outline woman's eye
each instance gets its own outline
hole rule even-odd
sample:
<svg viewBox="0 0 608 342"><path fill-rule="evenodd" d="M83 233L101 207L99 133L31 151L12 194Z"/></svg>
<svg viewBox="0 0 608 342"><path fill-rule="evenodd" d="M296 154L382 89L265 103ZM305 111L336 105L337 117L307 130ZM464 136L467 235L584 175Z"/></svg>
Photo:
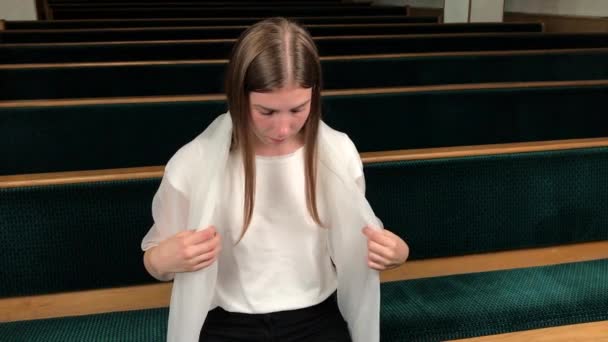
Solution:
<svg viewBox="0 0 608 342"><path fill-rule="evenodd" d="M267 116L274 114L274 111L269 111L271 112L260 112L260 114Z"/></svg>

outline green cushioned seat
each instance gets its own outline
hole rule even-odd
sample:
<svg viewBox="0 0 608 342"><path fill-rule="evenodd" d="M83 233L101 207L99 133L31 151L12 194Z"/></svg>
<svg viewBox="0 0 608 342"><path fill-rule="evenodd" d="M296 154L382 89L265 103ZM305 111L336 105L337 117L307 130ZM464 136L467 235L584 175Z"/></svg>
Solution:
<svg viewBox="0 0 608 342"><path fill-rule="evenodd" d="M608 33L483 33L474 35L408 35L392 37L359 38L347 39L334 38L328 39L315 39L321 56L331 56L365 54L430 52L509 50L535 50L608 47ZM0 64L29 63L116 61L175 60L194 59L227 59L234 43L229 41L193 42L169 42L165 43L145 42L134 44L89 43L61 45L51 44L0 44Z"/></svg>
<svg viewBox="0 0 608 342"><path fill-rule="evenodd" d="M140 27L168 27L191 26L210 26L233 25L250 25L260 20L260 18L203 18L199 19L150 19L146 20L142 19L138 20L80 20L60 21L53 20L5 21L5 30L30 29L75 29L98 28L117 28ZM438 17L434 16L356 16L334 17L298 17L294 19L301 23L306 25L317 24L362 24L383 23L387 24L392 23L438 23Z"/></svg>
<svg viewBox="0 0 608 342"><path fill-rule="evenodd" d="M608 259L602 260L541 267L453 276L388 283L382 284L381 341L439 341L580 323L608 320Z"/></svg>
<svg viewBox="0 0 608 342"><path fill-rule="evenodd" d="M0 236L0 279L0 297L40 294L145 284L155 281L145 270L140 249L141 241L153 222L151 215L152 198L159 185L158 179L124 181L0 189L0 229L4 232Z"/></svg>
<svg viewBox="0 0 608 342"><path fill-rule="evenodd" d="M156 341L161 342L166 341L168 308L154 309L71 317L4 323L0 323L0 335L4 341L19 342L119 342L152 342Z"/></svg>
<svg viewBox="0 0 608 342"><path fill-rule="evenodd" d="M603 320L608 319L608 260L601 260L531 268L422 279L382 284L381 325L381 342L420 341L436 341L510 332ZM168 309L154 309L127 312L9 323L0 324L0 334L12 341L50 342L93 341L165 341Z"/></svg>
<svg viewBox="0 0 608 342"><path fill-rule="evenodd" d="M608 118L605 114L605 101L608 95L608 86L565 87L463 90L459 91L427 91L386 94L325 96L323 100L323 115L329 125L348 134L361 152L417 148L608 136ZM0 174L10 174L163 165L177 149L195 137L220 113L224 111L225 103L221 101L201 101L197 102L180 102L24 107L0 107Z"/></svg>
<svg viewBox="0 0 608 342"><path fill-rule="evenodd" d="M410 260L522 248L532 248L578 242L608 239L608 165L608 148L597 148L428 160L376 163L364 166L368 190L367 197L376 213L383 221L384 225L405 239L411 247Z"/></svg>
<svg viewBox="0 0 608 342"><path fill-rule="evenodd" d="M132 29L121 31L114 29L97 29L64 31L38 30L34 32L28 31L0 31L0 43L12 44L27 43L87 42L145 41L175 40L216 39L237 39L245 29L240 27L202 27L200 28L154 28ZM380 35L413 34L441 34L464 33L499 32L542 32L542 24L538 23L472 23L468 24L410 24L398 26L394 25L376 26L361 25L353 26L345 26L307 27L310 34L315 37L329 36Z"/></svg>
<svg viewBox="0 0 608 342"><path fill-rule="evenodd" d="M405 238L411 247L411 260L418 259L608 239L608 177L608 147L577 150L433 160L366 164L367 196L376 213L388 228ZM159 185L159 179L136 180L0 189L0 278L0 297L4 297L142 284L154 282L144 269L139 244L152 223L151 208L152 197Z"/></svg>
<svg viewBox="0 0 608 342"><path fill-rule="evenodd" d="M590 80L608 79L608 49L555 53L540 52L533 54L511 55L476 55L385 58L373 58L349 60L322 60L324 89L348 89L397 86L418 86L442 84L464 84L468 83ZM183 63L155 65L111 65L64 67L28 67L0 69L0 100L109 97L202 94L223 93L223 80L226 63Z"/></svg>

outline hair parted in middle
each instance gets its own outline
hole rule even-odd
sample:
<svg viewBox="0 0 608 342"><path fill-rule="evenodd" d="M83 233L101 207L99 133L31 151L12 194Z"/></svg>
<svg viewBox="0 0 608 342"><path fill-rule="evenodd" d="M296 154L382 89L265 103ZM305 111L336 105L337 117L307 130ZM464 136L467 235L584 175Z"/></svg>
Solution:
<svg viewBox="0 0 608 342"><path fill-rule="evenodd" d="M255 166L255 155L253 144L255 138L252 127L250 101L249 96L250 92L268 92L292 85L304 88L311 88L312 92L310 114L302 129L304 139L306 200L309 213L315 222L322 226L317 208L316 193L317 167L317 137L321 115L321 97L322 75L318 52L311 36L302 26L285 18L278 17L264 20L253 25L243 32L233 47L227 70L225 84L228 106L233 124L232 150L241 150L245 177L244 188L244 216L241 238L245 233L251 221L254 206L256 173Z"/></svg>

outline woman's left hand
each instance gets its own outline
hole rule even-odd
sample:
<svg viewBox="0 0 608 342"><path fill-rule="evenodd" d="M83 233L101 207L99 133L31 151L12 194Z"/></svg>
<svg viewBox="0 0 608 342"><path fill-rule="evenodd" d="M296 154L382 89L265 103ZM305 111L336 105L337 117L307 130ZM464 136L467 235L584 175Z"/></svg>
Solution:
<svg viewBox="0 0 608 342"><path fill-rule="evenodd" d="M398 236L386 229L380 230L367 226L363 228L363 233L368 239L368 266L373 269L381 271L397 267L404 263L407 259L409 255L409 246Z"/></svg>

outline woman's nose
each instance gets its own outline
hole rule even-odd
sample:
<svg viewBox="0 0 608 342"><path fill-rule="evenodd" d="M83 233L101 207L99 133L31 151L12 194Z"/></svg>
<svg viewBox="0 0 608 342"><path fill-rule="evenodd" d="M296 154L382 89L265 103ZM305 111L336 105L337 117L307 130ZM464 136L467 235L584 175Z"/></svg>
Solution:
<svg viewBox="0 0 608 342"><path fill-rule="evenodd" d="M282 138L287 136L288 135L289 135L291 124L291 118L287 115L279 115L278 119L277 120L277 131L278 135Z"/></svg>

